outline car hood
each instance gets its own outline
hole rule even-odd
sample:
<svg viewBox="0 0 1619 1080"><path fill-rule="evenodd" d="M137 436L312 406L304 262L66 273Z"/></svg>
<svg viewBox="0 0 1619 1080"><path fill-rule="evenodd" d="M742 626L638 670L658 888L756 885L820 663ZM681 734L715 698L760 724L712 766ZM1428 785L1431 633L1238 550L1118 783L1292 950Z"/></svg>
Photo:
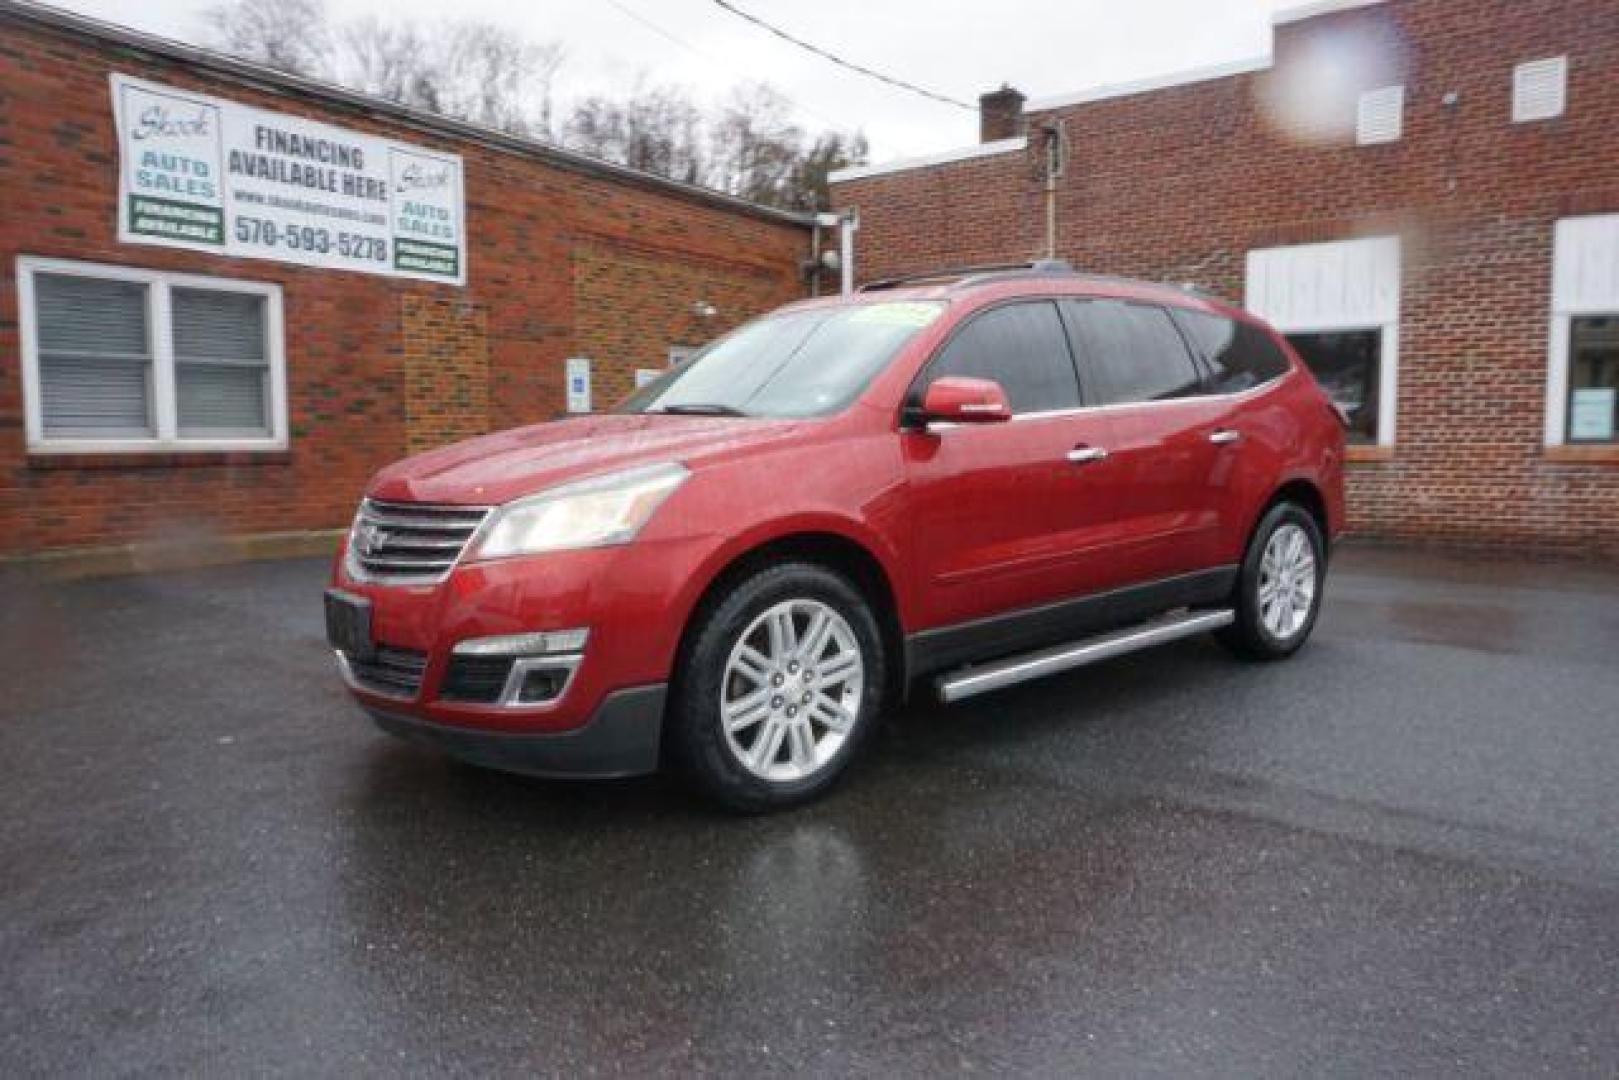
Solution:
<svg viewBox="0 0 1619 1080"><path fill-rule="evenodd" d="M677 460L690 465L740 450L785 439L802 426L803 421L643 414L580 417L545 423L475 438L407 458L383 469L373 480L367 494L378 499L449 504L496 505L571 481L638 465Z"/></svg>

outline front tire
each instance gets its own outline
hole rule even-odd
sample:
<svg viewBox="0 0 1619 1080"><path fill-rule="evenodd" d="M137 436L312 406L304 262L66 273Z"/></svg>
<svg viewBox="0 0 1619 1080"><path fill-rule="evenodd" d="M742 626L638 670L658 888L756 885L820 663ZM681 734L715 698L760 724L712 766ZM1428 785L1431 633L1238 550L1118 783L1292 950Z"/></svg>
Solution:
<svg viewBox="0 0 1619 1080"><path fill-rule="evenodd" d="M809 563L789 563L764 569L740 581L698 615L674 690L668 732L671 761L699 791L732 811L759 812L805 803L821 795L837 780L877 722L887 675L880 631L866 599L845 578L826 568Z"/></svg>
<svg viewBox="0 0 1619 1080"><path fill-rule="evenodd" d="M1318 524L1310 513L1295 503L1282 502L1271 508L1257 526L1240 570L1235 599L1236 622L1216 632L1217 638L1236 655L1249 660L1274 661L1293 655L1309 637L1319 613L1323 595L1326 562L1324 544Z"/></svg>

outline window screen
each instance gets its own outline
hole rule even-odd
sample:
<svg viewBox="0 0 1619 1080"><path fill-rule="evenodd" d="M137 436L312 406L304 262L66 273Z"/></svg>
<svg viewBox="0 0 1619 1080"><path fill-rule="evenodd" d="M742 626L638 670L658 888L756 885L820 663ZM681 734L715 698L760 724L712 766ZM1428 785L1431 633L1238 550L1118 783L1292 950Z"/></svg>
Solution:
<svg viewBox="0 0 1619 1080"><path fill-rule="evenodd" d="M1010 304L977 315L952 337L927 370L929 380L950 376L992 379L1003 387L1015 414L1077 407L1080 403L1078 382L1066 337L1055 303L1045 301Z"/></svg>
<svg viewBox="0 0 1619 1080"><path fill-rule="evenodd" d="M1321 333L1287 334L1289 341L1333 401L1347 414L1350 423L1349 438L1351 442L1376 442L1377 433L1382 335L1380 330L1370 329Z"/></svg>
<svg viewBox="0 0 1619 1080"><path fill-rule="evenodd" d="M1290 368L1287 359L1268 333L1251 324L1201 312L1176 308L1173 315L1210 368L1209 392L1218 394L1237 393L1277 378Z"/></svg>
<svg viewBox="0 0 1619 1080"><path fill-rule="evenodd" d="M265 333L265 301L262 295L177 287L171 291L178 432L183 437L216 435L237 436L267 436L270 429L268 407L268 358Z"/></svg>
<svg viewBox="0 0 1619 1080"><path fill-rule="evenodd" d="M34 280L42 425L46 436L91 437L143 437L153 434L151 374L153 361L148 322L147 286L139 283L38 273Z"/></svg>
<svg viewBox="0 0 1619 1080"><path fill-rule="evenodd" d="M1567 436L1568 442L1619 442L1615 429L1619 424L1619 315L1576 317L1572 319L1570 330L1570 394Z"/></svg>
<svg viewBox="0 0 1619 1080"><path fill-rule="evenodd" d="M1070 302L1069 311L1083 343L1086 365L1095 389L1095 404L1107 404L1166 400L1197 394L1202 380L1183 339L1165 310L1155 306L1108 300Z"/></svg>

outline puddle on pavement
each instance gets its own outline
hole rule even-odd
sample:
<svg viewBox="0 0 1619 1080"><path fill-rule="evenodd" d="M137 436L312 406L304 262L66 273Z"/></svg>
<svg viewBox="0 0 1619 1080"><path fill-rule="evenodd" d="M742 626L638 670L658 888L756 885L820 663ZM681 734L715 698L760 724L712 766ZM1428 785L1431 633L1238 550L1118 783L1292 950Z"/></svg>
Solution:
<svg viewBox="0 0 1619 1080"><path fill-rule="evenodd" d="M1408 640L1500 654L1516 654L1524 651L1522 613L1509 608L1491 605L1405 602L1380 605L1398 635Z"/></svg>

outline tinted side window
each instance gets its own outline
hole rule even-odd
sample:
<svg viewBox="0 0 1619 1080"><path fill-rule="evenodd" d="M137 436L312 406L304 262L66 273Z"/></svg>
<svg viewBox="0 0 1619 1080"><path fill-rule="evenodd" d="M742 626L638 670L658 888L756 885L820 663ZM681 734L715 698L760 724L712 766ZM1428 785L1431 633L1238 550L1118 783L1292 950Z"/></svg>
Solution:
<svg viewBox="0 0 1619 1080"><path fill-rule="evenodd" d="M1078 383L1064 331L1054 303L1043 301L1005 305L975 316L951 338L929 367L928 381L947 376L993 379L1005 389L1014 412L1021 413L1078 407L1079 399Z"/></svg>
<svg viewBox="0 0 1619 1080"><path fill-rule="evenodd" d="M1277 378L1289 369L1288 361L1268 333L1250 324L1197 311L1175 310L1175 316L1210 366L1211 376L1209 391L1213 393L1236 393Z"/></svg>
<svg viewBox="0 0 1619 1080"><path fill-rule="evenodd" d="M1087 371L1094 387L1094 405L1164 400L1194 395L1199 391L1200 374L1177 328L1165 310L1155 306L1111 300L1074 301L1069 309L1084 345Z"/></svg>

